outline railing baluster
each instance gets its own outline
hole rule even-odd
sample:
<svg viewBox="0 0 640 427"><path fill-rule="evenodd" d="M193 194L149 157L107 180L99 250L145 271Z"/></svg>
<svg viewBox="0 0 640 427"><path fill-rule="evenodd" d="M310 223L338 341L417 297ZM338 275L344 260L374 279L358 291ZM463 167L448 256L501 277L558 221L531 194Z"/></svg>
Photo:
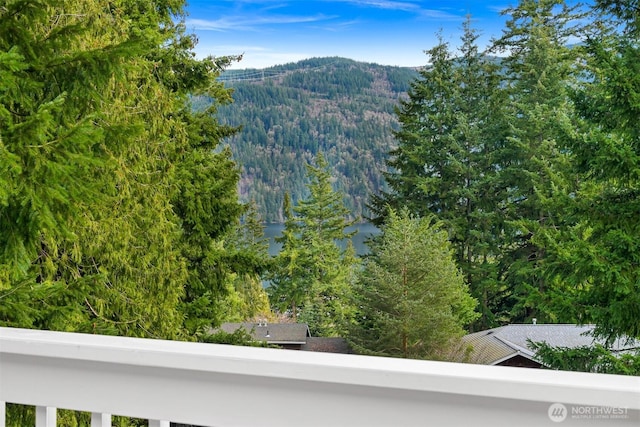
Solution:
<svg viewBox="0 0 640 427"><path fill-rule="evenodd" d="M170 423L169 421L155 420L149 420L149 424L148 422L149 427L170 427Z"/></svg>
<svg viewBox="0 0 640 427"><path fill-rule="evenodd" d="M110 427L112 426L111 421L111 416L110 414L98 413L92 413L91 416L91 427Z"/></svg>
<svg viewBox="0 0 640 427"><path fill-rule="evenodd" d="M56 408L54 407L36 406L36 427L56 427Z"/></svg>

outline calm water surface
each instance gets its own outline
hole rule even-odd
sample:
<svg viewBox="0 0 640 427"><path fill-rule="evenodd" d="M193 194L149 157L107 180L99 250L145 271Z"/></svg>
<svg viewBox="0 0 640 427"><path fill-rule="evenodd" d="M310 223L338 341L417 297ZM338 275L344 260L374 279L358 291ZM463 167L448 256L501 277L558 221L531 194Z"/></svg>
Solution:
<svg viewBox="0 0 640 427"><path fill-rule="evenodd" d="M366 240L373 235L379 234L380 230L370 223L360 224L347 228L347 233L357 229L357 233L352 237L352 241L357 254L362 255L368 253L368 248L366 244ZM269 253L274 256L277 255L281 248L281 245L274 241L276 237L281 236L284 225L282 224L267 224L264 229L265 237L269 237Z"/></svg>

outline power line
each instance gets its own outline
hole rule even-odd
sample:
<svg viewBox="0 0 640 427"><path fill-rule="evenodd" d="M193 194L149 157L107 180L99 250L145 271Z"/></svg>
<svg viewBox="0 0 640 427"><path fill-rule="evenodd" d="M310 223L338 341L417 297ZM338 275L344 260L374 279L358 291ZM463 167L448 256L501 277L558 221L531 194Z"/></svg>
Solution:
<svg viewBox="0 0 640 427"><path fill-rule="evenodd" d="M332 62L315 67L298 69L290 70L292 69L254 69L230 70L223 72L217 79L222 82L232 83L242 81L263 81L267 79L272 79L296 72L304 72L317 71L328 67L336 63L338 61L332 61Z"/></svg>

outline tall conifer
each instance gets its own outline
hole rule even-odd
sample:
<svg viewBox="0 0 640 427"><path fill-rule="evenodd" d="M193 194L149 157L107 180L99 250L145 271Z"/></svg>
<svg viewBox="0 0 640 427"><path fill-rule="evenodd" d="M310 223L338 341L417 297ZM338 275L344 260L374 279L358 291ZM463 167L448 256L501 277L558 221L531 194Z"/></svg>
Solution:
<svg viewBox="0 0 640 427"><path fill-rule="evenodd" d="M563 0L521 0L517 6L503 11L509 16L503 36L494 42L494 48L509 55L503 60L506 76L505 89L509 99L507 118L509 124L508 137L496 153L497 175L494 188L499 200L497 207L503 226L499 253L500 277L508 286L511 293L509 308L512 321L524 321L534 317L543 322L564 322L573 320L574 312L561 300L565 290L562 284L547 280L545 272L547 246L539 240L545 229L563 227L571 220L559 214L567 197L575 191L575 183L569 175L570 153L562 148L575 132L573 105L569 97L569 88L577 82L579 49L572 49L567 45L572 38L580 35L580 24L583 14L574 7L568 7Z"/></svg>
<svg viewBox="0 0 640 427"><path fill-rule="evenodd" d="M420 78L413 82L409 91L409 99L401 102L397 114L402 127L395 135L399 142L387 163L391 171L385 175L391 191L372 197L372 209L379 217L378 222L384 221L388 206L397 210L407 206L414 213L420 215L436 215L448 231L456 253L456 259L475 296L481 303L481 318L477 327L486 327L494 324L501 308L499 303L503 290L499 282L495 263L500 227L495 211L496 201L494 190L496 167L495 151L501 146L506 134L505 122L502 117L505 99L501 90L498 67L478 51L477 43L478 33L470 26L470 16L465 23L459 57L454 57L444 40L427 52L430 64L420 72Z"/></svg>
<svg viewBox="0 0 640 427"><path fill-rule="evenodd" d="M572 93L581 121L581 132L567 144L574 157L574 171L579 188L567 203L563 214L574 219L572 226L546 235L554 257L550 276L569 284L574 291L570 300L579 321L595 323L597 334L611 341L619 337L640 337L640 214L640 127L637 122L640 115L640 18L637 0L600 0L595 3L594 31L590 32L584 46L586 69L582 82Z"/></svg>
<svg viewBox="0 0 640 427"><path fill-rule="evenodd" d="M272 286L269 290L274 306L286 303L286 307L291 310L293 318L308 322L312 333L324 336L338 335L344 331L353 314L351 292L352 269L357 262L353 248L348 245L345 250L340 246L340 242L350 238L355 232L346 233L346 228L354 223L349 218L349 212L343 205L342 194L333 189L327 163L322 154L318 153L315 165L307 165L309 196L301 201L294 207L285 206L286 220L282 238L278 240L283 246L281 253L275 260L276 268Z"/></svg>
<svg viewBox="0 0 640 427"><path fill-rule="evenodd" d="M464 327L480 315L474 311L477 302L471 295L462 275L456 264L447 231L442 228L442 224L434 221L435 217L422 218L412 215L406 207L401 212L389 211L389 218L382 227L382 234L374 237L370 243L371 254L364 261L356 290L356 299L358 307L357 325L352 329L351 340L359 351L384 356L424 359L437 359L445 357L464 333Z"/></svg>
<svg viewBox="0 0 640 427"><path fill-rule="evenodd" d="M0 163L7 186L0 190L0 262L3 272L0 289L0 318L5 325L170 338L180 337L184 315L178 305L193 282L187 270L195 257L206 256L212 242L232 224L241 211L235 193L238 171L227 152L213 152L220 139L232 132L204 113L193 113L188 102L190 94L207 93L219 102L229 101L228 92L214 79L228 62L225 58L196 60L192 51L195 41L179 23L183 5L181 0L108 2L36 0L7 2L0 11L0 71L4 76L0 96ZM195 240L194 229L207 239Z"/></svg>

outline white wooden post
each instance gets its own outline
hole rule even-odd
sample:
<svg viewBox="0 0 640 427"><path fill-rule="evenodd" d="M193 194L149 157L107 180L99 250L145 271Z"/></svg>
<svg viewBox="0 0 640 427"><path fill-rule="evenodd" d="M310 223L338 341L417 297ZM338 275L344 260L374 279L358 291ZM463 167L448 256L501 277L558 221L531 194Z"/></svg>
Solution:
<svg viewBox="0 0 640 427"><path fill-rule="evenodd" d="M111 421L111 416L110 414L98 413L92 413L91 416L91 427L110 427L112 426Z"/></svg>
<svg viewBox="0 0 640 427"><path fill-rule="evenodd" d="M5 427L6 423L6 404L4 401L0 401L0 427Z"/></svg>
<svg viewBox="0 0 640 427"><path fill-rule="evenodd" d="M170 423L169 421L153 420L149 420L149 427L170 427Z"/></svg>
<svg viewBox="0 0 640 427"><path fill-rule="evenodd" d="M56 427L56 407L40 406L36 406L36 427Z"/></svg>

